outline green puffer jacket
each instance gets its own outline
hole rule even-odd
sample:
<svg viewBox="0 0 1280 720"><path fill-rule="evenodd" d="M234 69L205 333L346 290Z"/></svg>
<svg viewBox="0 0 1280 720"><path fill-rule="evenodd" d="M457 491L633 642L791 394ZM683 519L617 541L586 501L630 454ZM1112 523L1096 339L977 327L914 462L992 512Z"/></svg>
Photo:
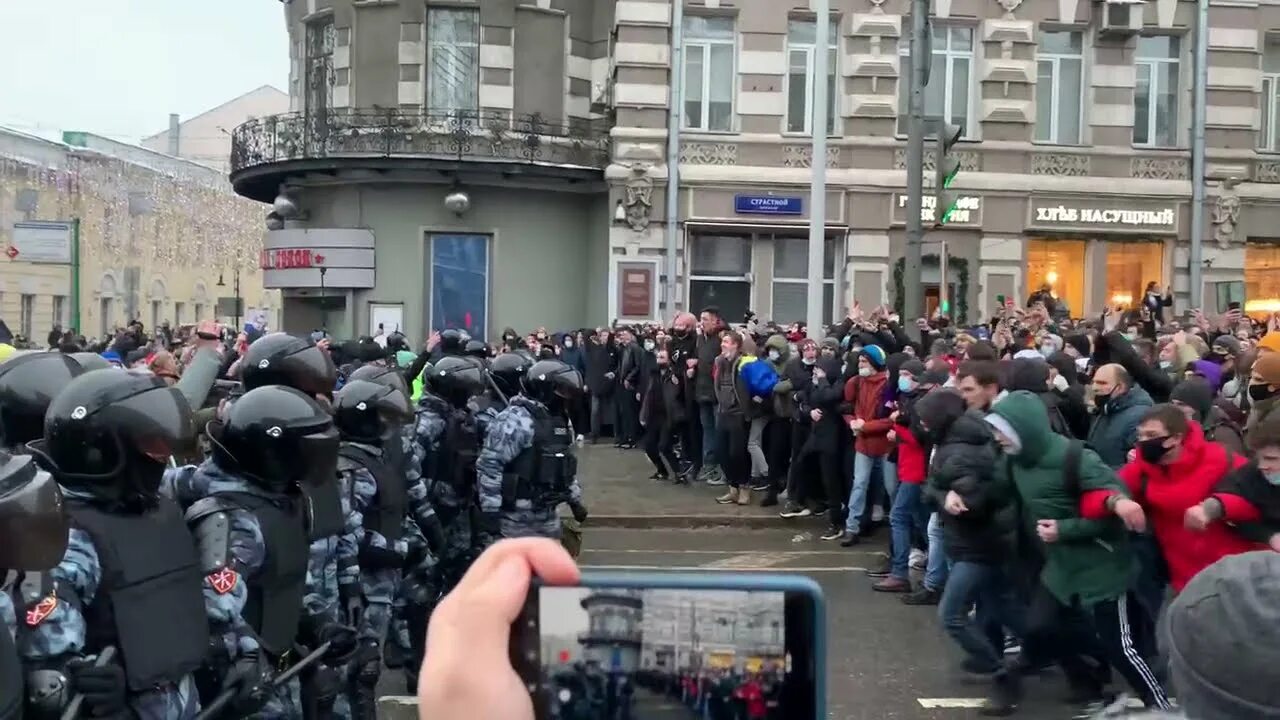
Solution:
<svg viewBox="0 0 1280 720"><path fill-rule="evenodd" d="M1083 607L1118 597L1128 589L1135 565L1124 526L1114 517L1099 521L1082 519L1079 513L1079 498L1071 495L1065 485L1064 465L1070 440L1051 431L1047 412L1042 401L1030 392L1016 391L997 402L991 412L1007 421L1018 435L1022 445L1022 450L1008 461L997 463L1000 472L1011 474L1019 496L1024 537L1033 539L1040 547L1045 563L1040 579L1044 586L1061 602L1068 605L1077 599ZM1112 490L1124 493L1124 485L1093 451L1084 449L1078 474L1082 490ZM1037 520L1057 520L1060 538L1054 543L1040 543L1036 530Z"/></svg>

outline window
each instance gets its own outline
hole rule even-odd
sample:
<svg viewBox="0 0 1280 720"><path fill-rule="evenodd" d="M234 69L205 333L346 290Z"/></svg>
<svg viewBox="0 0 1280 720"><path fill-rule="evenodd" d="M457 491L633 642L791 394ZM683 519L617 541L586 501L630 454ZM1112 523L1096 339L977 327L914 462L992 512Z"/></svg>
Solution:
<svg viewBox="0 0 1280 720"><path fill-rule="evenodd" d="M489 270L488 235L437 235L431 237L431 329L437 331L450 328L466 329L472 337L486 338L487 306Z"/></svg>
<svg viewBox="0 0 1280 720"><path fill-rule="evenodd" d="M183 324L185 319L185 303L181 302L174 302L174 316L173 323L175 327Z"/></svg>
<svg viewBox="0 0 1280 720"><path fill-rule="evenodd" d="M431 111L453 111L474 112L478 110L479 64L479 10L460 8L428 8L428 105Z"/></svg>
<svg viewBox="0 0 1280 720"><path fill-rule="evenodd" d="M1261 99L1261 122L1258 146L1262 149L1280 153L1280 36L1266 35L1262 63L1263 73Z"/></svg>
<svg viewBox="0 0 1280 720"><path fill-rule="evenodd" d="M973 29L966 27L948 27L935 25L933 29L934 42L930 69L930 81L924 91L925 115L947 117L951 123L964 127L963 137L974 137L973 125L970 121L970 102L973 78ZM899 44L899 53L902 59L899 83L898 135L907 135L910 65L908 44L904 38Z"/></svg>
<svg viewBox="0 0 1280 720"><path fill-rule="evenodd" d="M1164 255L1164 244L1159 242L1106 242L1106 300L1109 305L1136 308L1141 302L1148 282L1153 281L1162 289L1167 285L1163 279Z"/></svg>
<svg viewBox="0 0 1280 720"><path fill-rule="evenodd" d="M808 300L808 237L775 237L774 242L773 269L774 280L772 286L773 300L770 318L780 324L807 320ZM824 244L823 281L823 319L831 319L834 313L836 249L836 241L829 237Z"/></svg>
<svg viewBox="0 0 1280 720"><path fill-rule="evenodd" d="M686 16L683 21L684 37L684 125L686 129L713 131L731 131L733 127L733 102L736 77L734 70L735 58L735 32L733 18Z"/></svg>
<svg viewBox="0 0 1280 720"><path fill-rule="evenodd" d="M304 108L309 115L320 117L327 113L333 106L333 55L336 39L336 31L333 18L329 17L306 25L305 85Z"/></svg>
<svg viewBox="0 0 1280 720"><path fill-rule="evenodd" d="M113 329L112 325L113 321L113 305L112 298L105 297L100 299L99 304L100 328L99 334L101 338L107 338Z"/></svg>
<svg viewBox="0 0 1280 720"><path fill-rule="evenodd" d="M65 330L69 329L68 305L66 296L56 295L52 297L52 320L53 324L61 327Z"/></svg>
<svg viewBox="0 0 1280 720"><path fill-rule="evenodd" d="M732 236L702 235L691 238L692 256L690 263L689 306L695 313L708 306L717 306L727 321L734 322L743 317L751 305L751 295L752 245L750 236Z"/></svg>
<svg viewBox="0 0 1280 720"><path fill-rule="evenodd" d="M32 340L35 299L35 295L29 294L21 294L20 299L20 332L28 341Z"/></svg>
<svg viewBox="0 0 1280 720"><path fill-rule="evenodd" d="M1027 242L1026 259L1028 295L1047 287L1051 296L1074 317L1084 317L1089 310L1085 304L1085 276L1087 244L1085 240L1059 239L1032 239ZM1025 298L1016 298L1014 303L1021 307Z"/></svg>
<svg viewBox="0 0 1280 720"><path fill-rule="evenodd" d="M1133 141L1135 145L1174 147L1178 145L1178 103L1180 38L1173 36L1143 36L1138 38L1136 53L1136 76Z"/></svg>
<svg viewBox="0 0 1280 720"><path fill-rule="evenodd" d="M205 314L205 305L202 303L196 303L194 306L195 313L194 318L194 322L198 323L208 319Z"/></svg>
<svg viewBox="0 0 1280 720"><path fill-rule="evenodd" d="M1248 299L1244 304L1245 311L1252 316L1265 319L1273 313L1280 312L1280 245L1256 243L1249 243L1245 248L1244 288L1243 298L1236 297L1235 300ZM1225 312L1227 303L1220 303L1220 311Z"/></svg>
<svg viewBox="0 0 1280 720"><path fill-rule="evenodd" d="M1036 122L1034 139L1039 142L1062 144L1079 144L1081 140L1083 97L1083 38L1080 32L1051 32L1043 31L1039 33L1036 91Z"/></svg>
<svg viewBox="0 0 1280 720"><path fill-rule="evenodd" d="M151 309L150 328L153 330L159 327L161 323L161 318L163 305L162 301L156 300L151 302Z"/></svg>
<svg viewBox="0 0 1280 720"><path fill-rule="evenodd" d="M817 37L816 20L790 20L788 26L788 51L787 99L786 132L812 134L813 69ZM838 75L837 30L838 23L833 19L827 29L828 59L827 75L828 97L827 133L832 136L835 132L835 120L839 97L836 92L836 79Z"/></svg>

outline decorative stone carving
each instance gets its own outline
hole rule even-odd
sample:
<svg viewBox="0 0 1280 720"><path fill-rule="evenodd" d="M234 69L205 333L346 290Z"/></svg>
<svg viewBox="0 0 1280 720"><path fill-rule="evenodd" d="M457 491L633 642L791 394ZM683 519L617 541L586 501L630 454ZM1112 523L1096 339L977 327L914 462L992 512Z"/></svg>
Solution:
<svg viewBox="0 0 1280 720"><path fill-rule="evenodd" d="M1131 177L1141 179L1178 180L1188 179L1189 175L1188 163L1186 159L1178 158L1162 158L1138 157L1131 160Z"/></svg>
<svg viewBox="0 0 1280 720"><path fill-rule="evenodd" d="M651 219L653 180L648 175L649 165L636 163L630 166L631 174L625 183L625 195L624 206L627 224L636 232L642 232L649 226Z"/></svg>
<svg viewBox="0 0 1280 720"><path fill-rule="evenodd" d="M1090 175L1090 159L1089 155L1065 154L1037 153L1032 155L1031 166L1032 175L1041 175L1065 177L1081 177Z"/></svg>
<svg viewBox="0 0 1280 720"><path fill-rule="evenodd" d="M1022 4L1022 0L998 0L999 3L1005 11L1004 19L1008 20L1015 19L1014 15L1014 11Z"/></svg>
<svg viewBox="0 0 1280 720"><path fill-rule="evenodd" d="M808 168L812 166L812 145L784 145L782 149L783 157L783 166L790 168ZM826 150L826 167L831 168L837 167L840 154L840 146L827 145Z"/></svg>
<svg viewBox="0 0 1280 720"><path fill-rule="evenodd" d="M1280 183L1280 162L1274 161L1256 161L1254 167L1254 181L1262 183Z"/></svg>
<svg viewBox="0 0 1280 720"><path fill-rule="evenodd" d="M680 150L680 162L689 164L730 166L738 164L738 148L736 144L726 143L709 143L691 142L682 144Z"/></svg>
<svg viewBox="0 0 1280 720"><path fill-rule="evenodd" d="M1215 238L1221 248L1226 249L1235 241L1241 206L1241 201L1236 187L1238 183L1235 179L1228 179L1223 181L1214 206L1212 222L1214 229Z"/></svg>
<svg viewBox="0 0 1280 720"><path fill-rule="evenodd" d="M885 0L870 0L872 7L872 12L876 14L881 14L884 12L882 8Z"/></svg>
<svg viewBox="0 0 1280 720"><path fill-rule="evenodd" d="M957 151L950 154L959 161L961 171L975 172L980 171L979 155L975 152L962 151ZM895 169L906 169L906 148L896 148L894 156L894 163ZM928 172L935 171L935 154L933 150L925 149L923 167Z"/></svg>

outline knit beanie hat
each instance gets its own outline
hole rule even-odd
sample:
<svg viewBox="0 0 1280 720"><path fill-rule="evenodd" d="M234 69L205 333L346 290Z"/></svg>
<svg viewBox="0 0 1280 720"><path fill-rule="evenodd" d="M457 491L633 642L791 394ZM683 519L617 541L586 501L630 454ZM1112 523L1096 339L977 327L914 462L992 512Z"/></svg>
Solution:
<svg viewBox="0 0 1280 720"><path fill-rule="evenodd" d="M1241 352L1241 344L1239 340L1231 335L1223 334L1213 339L1212 347L1220 347L1226 350L1228 354L1235 356L1239 356Z"/></svg>
<svg viewBox="0 0 1280 720"><path fill-rule="evenodd" d="M876 370L884 370L887 360L885 352L880 346L872 344L873 345L867 345L862 348L862 354Z"/></svg>
<svg viewBox="0 0 1280 720"><path fill-rule="evenodd" d="M833 351L838 352L840 348L840 340L836 337L828 335L821 340L821 349L829 349Z"/></svg>
<svg viewBox="0 0 1280 720"><path fill-rule="evenodd" d="M1064 339L1065 344L1076 350L1080 357L1090 357L1090 345L1088 336L1081 333L1066 336Z"/></svg>
<svg viewBox="0 0 1280 720"><path fill-rule="evenodd" d="M921 377L925 374L926 370L924 363L917 359L911 359L905 361L900 365L899 370L900 374L904 372L919 381Z"/></svg>
<svg viewBox="0 0 1280 720"><path fill-rule="evenodd" d="M1169 398L1170 402L1177 401L1193 409L1196 413L1198 422L1204 422L1212 408L1214 392L1209 382L1205 378L1192 376L1183 380L1176 385L1171 392Z"/></svg>
<svg viewBox="0 0 1280 720"><path fill-rule="evenodd" d="M1259 349L1275 352L1280 352L1280 332L1269 332L1261 338L1257 345Z"/></svg>
<svg viewBox="0 0 1280 720"><path fill-rule="evenodd" d="M1280 353L1273 352L1261 353L1253 366L1253 373L1259 376L1269 385L1275 385L1280 386Z"/></svg>
<svg viewBox="0 0 1280 720"><path fill-rule="evenodd" d="M1274 720L1280 717L1280 683L1276 683L1276 669L1280 667L1280 552L1258 551L1224 557L1195 576L1172 602L1161 625L1162 639L1168 654L1175 695L1189 718L1213 718L1217 720Z"/></svg>

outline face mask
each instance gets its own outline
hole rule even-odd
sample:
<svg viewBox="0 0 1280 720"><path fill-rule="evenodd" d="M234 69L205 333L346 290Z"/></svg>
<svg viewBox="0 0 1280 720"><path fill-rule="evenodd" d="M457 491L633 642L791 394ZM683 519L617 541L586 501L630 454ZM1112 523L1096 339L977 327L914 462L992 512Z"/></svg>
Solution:
<svg viewBox="0 0 1280 720"><path fill-rule="evenodd" d="M1265 474L1264 476L1268 483L1274 486L1280 486L1280 472Z"/></svg>
<svg viewBox="0 0 1280 720"><path fill-rule="evenodd" d="M1059 374L1054 377L1051 384L1052 387L1060 392L1065 392L1069 387L1069 381L1063 376Z"/></svg>
<svg viewBox="0 0 1280 720"><path fill-rule="evenodd" d="M906 393L910 393L917 387L917 383L912 379L905 377L900 377L898 380L898 388L900 392Z"/></svg>
<svg viewBox="0 0 1280 720"><path fill-rule="evenodd" d="M1165 437L1160 437L1139 441L1137 444L1138 454L1146 463L1156 464L1167 455L1170 449L1163 444L1169 438Z"/></svg>
<svg viewBox="0 0 1280 720"><path fill-rule="evenodd" d="M791 353L793 354L797 353L798 349L797 345L794 343L788 343L788 347Z"/></svg>
<svg viewBox="0 0 1280 720"><path fill-rule="evenodd" d="M872 369L867 367L859 367L858 372L859 376L863 377L867 377L872 375Z"/></svg>
<svg viewBox="0 0 1280 720"><path fill-rule="evenodd" d="M776 361L780 359L781 355L778 350L768 350L768 358L772 361Z"/></svg>
<svg viewBox="0 0 1280 720"><path fill-rule="evenodd" d="M802 358L802 363L805 365L811 366L815 364L817 358Z"/></svg>
<svg viewBox="0 0 1280 720"><path fill-rule="evenodd" d="M649 351L652 351L656 346L653 341L644 341L644 348Z"/></svg>
<svg viewBox="0 0 1280 720"><path fill-rule="evenodd" d="M1276 391L1271 390L1268 384L1263 383L1259 384L1251 384L1248 390L1250 399L1256 402L1266 400L1276 395Z"/></svg>
<svg viewBox="0 0 1280 720"><path fill-rule="evenodd" d="M1138 337L1136 333L1125 333L1124 336L1130 343L1134 342Z"/></svg>
<svg viewBox="0 0 1280 720"><path fill-rule="evenodd" d="M1075 363L1078 372L1086 372L1088 365L1090 359L1082 357L1080 358L1076 358Z"/></svg>
<svg viewBox="0 0 1280 720"><path fill-rule="evenodd" d="M1056 351L1056 348L1050 345L1045 345L1040 347L1040 352L1044 358L1051 358Z"/></svg>
<svg viewBox="0 0 1280 720"><path fill-rule="evenodd" d="M574 341L570 339L563 340L563 345L566 349L574 347Z"/></svg>
<svg viewBox="0 0 1280 720"><path fill-rule="evenodd" d="M1166 360L1160 360L1158 364L1161 369L1167 370L1172 367L1172 361Z"/></svg>

